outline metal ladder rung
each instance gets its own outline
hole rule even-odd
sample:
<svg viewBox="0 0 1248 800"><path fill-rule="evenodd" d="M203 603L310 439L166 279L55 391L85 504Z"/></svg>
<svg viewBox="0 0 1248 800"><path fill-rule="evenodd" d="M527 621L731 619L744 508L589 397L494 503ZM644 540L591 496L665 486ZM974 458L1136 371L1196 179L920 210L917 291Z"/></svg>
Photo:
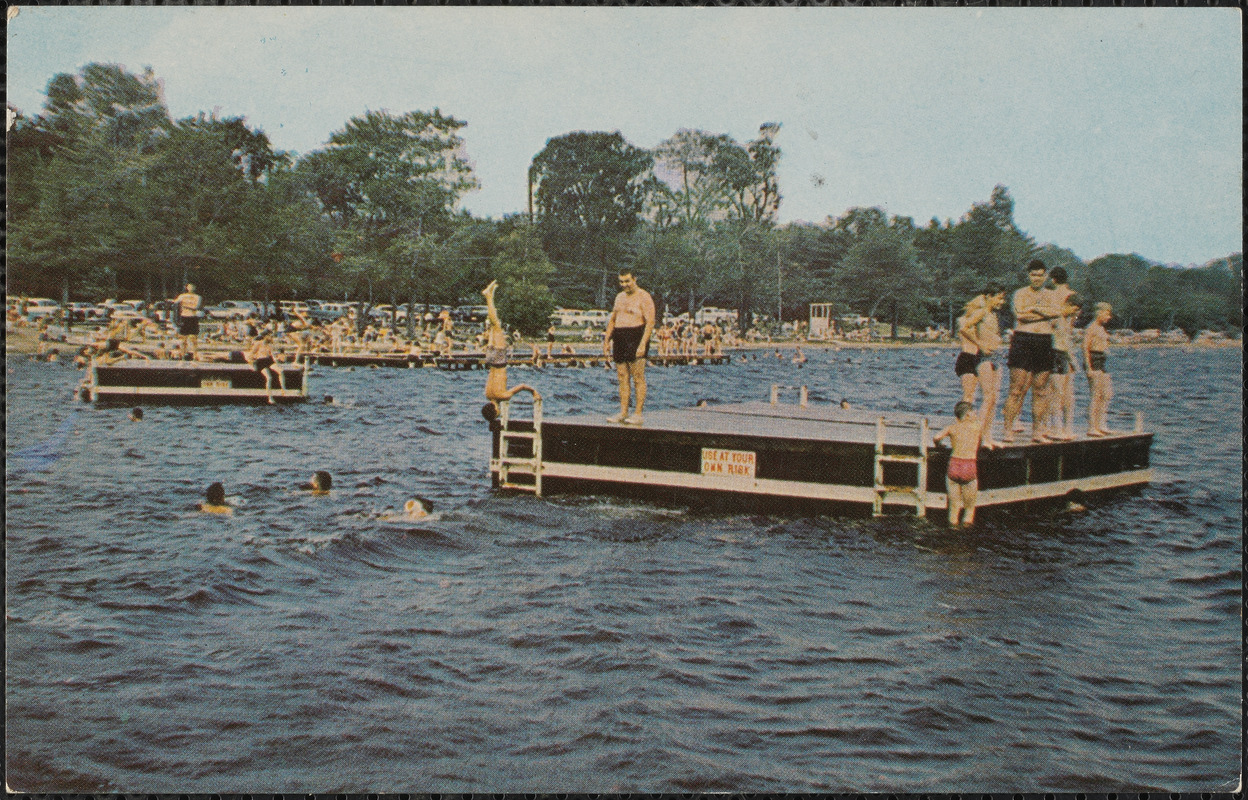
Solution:
<svg viewBox="0 0 1248 800"><path fill-rule="evenodd" d="M913 498L916 516L924 517L926 512L927 456L928 420L924 418L919 427L919 455L885 454L885 420L882 415L877 422L877 434L874 459L874 475L873 516L882 516L884 512L884 504L890 495L897 495ZM900 486L884 484L884 467L885 463L903 463L916 465L916 486Z"/></svg>
<svg viewBox="0 0 1248 800"><path fill-rule="evenodd" d="M500 418L503 427L499 434L499 453L497 458L492 461L498 465L498 487L533 492L536 496L541 497L542 469L542 444L541 435L542 413L541 399L535 398L533 402L532 431L509 431L511 422L509 401L501 401ZM508 454L508 444L514 440L526 440L532 442L532 455L524 457L512 456ZM509 479L512 474L532 477L533 483L517 483Z"/></svg>
<svg viewBox="0 0 1248 800"><path fill-rule="evenodd" d="M881 462L894 463L921 463L926 460L924 456L896 455L880 455L876 459Z"/></svg>

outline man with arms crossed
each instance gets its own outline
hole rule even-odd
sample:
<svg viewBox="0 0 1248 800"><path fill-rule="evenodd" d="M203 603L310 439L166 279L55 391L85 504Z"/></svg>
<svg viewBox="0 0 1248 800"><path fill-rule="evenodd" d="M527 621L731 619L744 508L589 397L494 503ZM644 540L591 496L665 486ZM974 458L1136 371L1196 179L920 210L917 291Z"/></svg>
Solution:
<svg viewBox="0 0 1248 800"><path fill-rule="evenodd" d="M646 386L644 373L649 342L655 325L655 307L651 294L639 288L629 269L619 271L619 284L621 291L616 297L613 310L609 317L603 344L603 355L611 355L617 366L621 410L619 415L608 419L614 423L642 424L642 412L646 395ZM636 412L629 416L630 379L636 395Z"/></svg>
<svg viewBox="0 0 1248 800"><path fill-rule="evenodd" d="M177 325L178 334L181 339L183 351L192 354L197 352L197 338L199 331L199 321L198 314L202 300L199 294L195 294L195 285L187 283L185 291L172 301L178 306Z"/></svg>
<svg viewBox="0 0 1248 800"><path fill-rule="evenodd" d="M1015 423L1021 413L1028 390L1032 390L1033 442L1041 443L1053 441L1045 433L1048 414L1048 381L1053 365L1052 339L1054 319L1060 316L1060 311L1052 308L1052 298L1044 287L1048 271L1042 260L1034 259L1028 265L1028 285L1017 290L1013 295L1012 306L1016 322L1007 362L1009 369L1009 394L1003 407L1004 429L1003 442L1013 442Z"/></svg>

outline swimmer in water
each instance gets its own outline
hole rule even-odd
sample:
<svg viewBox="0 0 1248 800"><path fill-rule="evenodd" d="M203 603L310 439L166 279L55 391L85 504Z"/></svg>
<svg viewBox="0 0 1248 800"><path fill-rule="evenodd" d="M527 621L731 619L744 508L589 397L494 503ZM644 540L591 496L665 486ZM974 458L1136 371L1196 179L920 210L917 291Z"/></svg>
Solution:
<svg viewBox="0 0 1248 800"><path fill-rule="evenodd" d="M142 421L144 418L144 413L142 407L136 407L132 409L129 418L130 421Z"/></svg>
<svg viewBox="0 0 1248 800"><path fill-rule="evenodd" d="M199 505L199 509L205 513L226 514L232 513L232 508L226 504L223 484L219 482L213 482L207 489L205 495L205 502Z"/></svg>
<svg viewBox="0 0 1248 800"><path fill-rule="evenodd" d="M299 488L310 491L315 494L321 495L328 494L332 486L332 478L329 472L323 470L315 472L309 482L300 486Z"/></svg>
<svg viewBox="0 0 1248 800"><path fill-rule="evenodd" d="M406 501L404 508L404 512L405 516L415 519L426 517L432 512L433 506L431 501L422 497L417 497Z"/></svg>
<svg viewBox="0 0 1248 800"><path fill-rule="evenodd" d="M524 384L511 388L507 388L508 339L498 315L494 300L494 296L499 282L493 281L481 292L487 303L488 324L487 328L484 363L489 369L485 391L486 398L494 405L496 417L501 411L500 403L510 400L517 393L527 391L531 393L535 402L540 400L540 394L531 386Z"/></svg>

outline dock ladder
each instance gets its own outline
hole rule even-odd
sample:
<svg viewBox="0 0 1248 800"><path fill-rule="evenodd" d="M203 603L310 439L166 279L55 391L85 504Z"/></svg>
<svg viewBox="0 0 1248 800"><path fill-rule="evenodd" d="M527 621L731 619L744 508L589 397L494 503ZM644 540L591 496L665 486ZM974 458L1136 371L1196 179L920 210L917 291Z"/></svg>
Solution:
<svg viewBox="0 0 1248 800"><path fill-rule="evenodd" d="M885 418L881 415L876 422L876 441L874 461L874 479L873 516L883 516L885 499L890 495L912 496L915 506L916 516L925 517L926 511L927 488L928 420L924 416L919 425L919 455L891 454L885 453ZM884 471L886 463L898 463L915 464L917 469L917 477L915 486L905 486L887 485L884 481Z"/></svg>
<svg viewBox="0 0 1248 800"><path fill-rule="evenodd" d="M499 402L501 428L499 432L498 474L499 488L534 492L536 497L541 497L542 473L542 402L540 398L534 398L533 403L531 430L512 430L512 424L524 420L512 420L510 412L510 401ZM526 448L531 455L516 455L511 444L528 442L530 446ZM532 476L532 483L513 481L513 475Z"/></svg>

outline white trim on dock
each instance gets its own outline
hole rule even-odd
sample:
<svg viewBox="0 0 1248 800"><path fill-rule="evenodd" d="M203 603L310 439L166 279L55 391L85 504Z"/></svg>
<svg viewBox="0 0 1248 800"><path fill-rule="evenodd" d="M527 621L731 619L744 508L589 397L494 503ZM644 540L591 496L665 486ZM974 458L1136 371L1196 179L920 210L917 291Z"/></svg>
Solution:
<svg viewBox="0 0 1248 800"><path fill-rule="evenodd" d="M206 388L184 387L118 386L102 386L97 385L90 387L97 396L193 396L216 397L254 397L265 398L267 394L265 388ZM271 393L274 398L283 398L294 399L307 397L306 393L298 389L282 389L274 388Z"/></svg>
<svg viewBox="0 0 1248 800"><path fill-rule="evenodd" d="M540 465L543 478L561 478L604 482L763 495L873 505L877 491L872 487L707 475L680 472L562 463L545 461ZM977 507L1062 497L1074 490L1090 492L1149 483L1153 477L1153 469L1140 470L1045 483L980 491ZM946 493L926 492L923 499L927 509L943 509L947 507ZM898 494L883 499L886 505L915 506L915 495ZM491 459L490 470L496 475L499 470L498 459Z"/></svg>

